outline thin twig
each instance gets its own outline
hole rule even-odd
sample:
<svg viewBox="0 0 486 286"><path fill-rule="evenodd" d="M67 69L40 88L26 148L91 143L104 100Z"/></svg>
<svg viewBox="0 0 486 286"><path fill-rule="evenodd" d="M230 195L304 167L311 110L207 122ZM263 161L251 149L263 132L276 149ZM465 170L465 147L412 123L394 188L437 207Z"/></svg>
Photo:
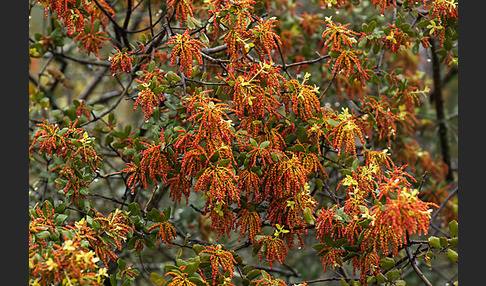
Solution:
<svg viewBox="0 0 486 286"><path fill-rule="evenodd" d="M288 64L286 66L287 68L302 65L306 65L315 63L321 61L330 57L329 55L325 55L323 56L319 56L321 57L311 60L304 61Z"/></svg>
<svg viewBox="0 0 486 286"><path fill-rule="evenodd" d="M415 260L413 256L409 247L410 246L406 246L405 248L412 267L417 274L427 286L433 286L430 281L429 281L418 267L415 262Z"/></svg>

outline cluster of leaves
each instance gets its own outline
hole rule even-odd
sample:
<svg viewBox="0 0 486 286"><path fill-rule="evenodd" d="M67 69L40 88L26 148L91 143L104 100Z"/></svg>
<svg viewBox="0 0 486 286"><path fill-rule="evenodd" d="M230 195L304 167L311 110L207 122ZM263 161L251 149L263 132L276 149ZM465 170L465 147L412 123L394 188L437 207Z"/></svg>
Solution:
<svg viewBox="0 0 486 286"><path fill-rule="evenodd" d="M31 127L30 156L32 185L29 233L30 284L34 285L88 283L101 286L105 277L114 286L121 280L125 286L144 277L157 285L288 285L298 274L286 264L291 253L303 249L322 262L321 272L340 271L344 277L319 278L314 282L343 279L341 283L406 285L403 269L410 267L424 283L432 285L415 263L422 259L428 266L435 257L434 252L445 252L452 262L457 263L457 214L452 197L456 178L448 153L442 149L443 160L436 155L437 149L423 149L419 143L432 128L425 118L429 109L426 96L442 102L436 81L432 93L428 76L419 71L420 52L433 53L435 67L445 64L450 75L457 71L457 1L435 0L428 4L411 1L317 1L316 12L295 13L303 8L291 1L218 0L202 1L38 1L51 21L48 30L31 37L30 56L31 70L48 58L29 88ZM96 70L89 85L68 81L70 64L81 70L80 74ZM165 276L149 272L133 258L143 256L164 265ZM433 223L436 217L449 225L449 236L429 236L429 227L444 232ZM69 89L80 97L65 103L56 95ZM177 245L177 256L156 261L161 254ZM77 54L71 56L64 48L70 42L79 44ZM251 247L253 258L236 253ZM349 17L348 13L359 15L359 25ZM128 111L123 109L122 99L130 100ZM50 74L49 81L42 79L44 69ZM446 207L450 216L437 216ZM290 275L275 264L291 269ZM104 87L96 89L98 82L105 82ZM114 44L111 52L102 48ZM349 267L353 273L350 277L344 267ZM50 62L60 61L60 68ZM146 271L137 270L135 262Z"/></svg>

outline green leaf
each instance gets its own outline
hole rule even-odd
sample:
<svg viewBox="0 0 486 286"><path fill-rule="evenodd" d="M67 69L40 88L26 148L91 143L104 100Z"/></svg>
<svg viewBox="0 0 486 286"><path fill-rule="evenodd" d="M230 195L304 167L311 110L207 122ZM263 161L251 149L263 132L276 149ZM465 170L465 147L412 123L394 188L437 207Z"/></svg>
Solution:
<svg viewBox="0 0 486 286"><path fill-rule="evenodd" d="M165 217L164 221L167 221L170 217L171 211L171 207L166 207L165 209L164 207L163 213Z"/></svg>
<svg viewBox="0 0 486 286"><path fill-rule="evenodd" d="M303 214L304 218L307 223L312 225L313 224L315 223L315 219L314 218L312 209L308 207L306 207Z"/></svg>
<svg viewBox="0 0 486 286"><path fill-rule="evenodd" d="M226 167L230 162L231 164L231 159L227 158L228 159L223 159L218 162L218 166L222 167Z"/></svg>
<svg viewBox="0 0 486 286"><path fill-rule="evenodd" d="M456 220L452 220L449 224L449 234L454 237L457 237L458 235L458 222Z"/></svg>
<svg viewBox="0 0 486 286"><path fill-rule="evenodd" d="M328 118L327 123L334 127L336 126L341 122L336 120L330 119L329 120Z"/></svg>
<svg viewBox="0 0 486 286"><path fill-rule="evenodd" d="M113 286L115 286L119 285L117 283L115 274L111 274L110 277L110 284Z"/></svg>
<svg viewBox="0 0 486 286"><path fill-rule="evenodd" d="M396 286L404 286L406 285L406 281L404 280L396 280L395 283Z"/></svg>
<svg viewBox="0 0 486 286"><path fill-rule="evenodd" d="M128 205L128 209L130 213L130 215L135 216L140 215L141 211L140 213L140 207L138 203L134 202L133 202Z"/></svg>
<svg viewBox="0 0 486 286"><path fill-rule="evenodd" d="M260 149L264 149L270 145L270 141L265 141L261 143L260 143L259 147Z"/></svg>
<svg viewBox="0 0 486 286"><path fill-rule="evenodd" d="M118 267L120 270L124 270L126 267L126 263L123 259L119 258L117 261Z"/></svg>
<svg viewBox="0 0 486 286"><path fill-rule="evenodd" d="M380 273L375 276L377 281L380 283L384 283L386 281L386 277L381 273Z"/></svg>
<svg viewBox="0 0 486 286"><path fill-rule="evenodd" d="M380 260L380 265L386 270L388 270L394 267L395 266L395 262L393 258L389 257L385 257Z"/></svg>
<svg viewBox="0 0 486 286"><path fill-rule="evenodd" d="M199 244L195 244L194 246L193 244L193 249L198 256L199 254L199 253L206 249L203 245Z"/></svg>
<svg viewBox="0 0 486 286"><path fill-rule="evenodd" d="M452 41L446 38L443 43L443 45L444 49L449 50L451 50L453 46Z"/></svg>
<svg viewBox="0 0 486 286"><path fill-rule="evenodd" d="M424 18L417 24L417 28L422 29L426 28L430 23L430 21L428 19Z"/></svg>
<svg viewBox="0 0 486 286"><path fill-rule="evenodd" d="M326 244L324 243L318 243L320 244L315 244L311 247L318 251L320 251L326 247Z"/></svg>
<svg viewBox="0 0 486 286"><path fill-rule="evenodd" d="M369 32L373 32L373 31L375 28L377 23L375 21L371 21L368 25L368 30Z"/></svg>
<svg viewBox="0 0 486 286"><path fill-rule="evenodd" d="M167 272L173 272L171 271L179 272L180 274L180 270L177 266L168 264L166 266L165 264L164 270L167 274Z"/></svg>
<svg viewBox="0 0 486 286"><path fill-rule="evenodd" d="M368 278L367 276L366 283L368 284L372 284L376 283L376 277L374 276L369 276Z"/></svg>
<svg viewBox="0 0 486 286"><path fill-rule="evenodd" d="M153 241L149 239L145 239L145 242L148 248L154 250L152 249L156 249L156 245Z"/></svg>
<svg viewBox="0 0 486 286"><path fill-rule="evenodd" d="M247 275L246 276L247 279L251 280L255 278L256 277L261 274L261 270L257 269L252 269L254 270L249 271Z"/></svg>
<svg viewBox="0 0 486 286"><path fill-rule="evenodd" d="M328 54L330 57L335 58L340 57L338 56L342 53L339 51L335 50L331 50Z"/></svg>
<svg viewBox="0 0 486 286"><path fill-rule="evenodd" d="M457 248L458 246L458 237L453 237L455 238L451 238L449 241L449 243L450 247Z"/></svg>
<svg viewBox="0 0 486 286"><path fill-rule="evenodd" d="M428 242L431 247L439 249L440 247L441 249L440 240L438 237L432 236L428 238Z"/></svg>
<svg viewBox="0 0 486 286"><path fill-rule="evenodd" d="M386 275L386 277L389 279L387 280L393 281L398 279L399 278L400 278L401 273L400 269L395 269L395 270L387 272Z"/></svg>
<svg viewBox="0 0 486 286"><path fill-rule="evenodd" d="M396 27L400 27L402 23L402 18L401 17L397 17L395 21L395 25Z"/></svg>
<svg viewBox="0 0 486 286"><path fill-rule="evenodd" d="M195 277L188 277L189 281L193 283L197 286L206 286L209 285L202 280L202 279Z"/></svg>
<svg viewBox="0 0 486 286"><path fill-rule="evenodd" d="M59 214L56 216L55 223L56 225L60 225L66 220L68 216L65 214Z"/></svg>
<svg viewBox="0 0 486 286"><path fill-rule="evenodd" d="M447 248L447 255L450 260L454 262L457 262L458 260L458 253L455 251L449 248L448 250Z"/></svg>
<svg viewBox="0 0 486 286"><path fill-rule="evenodd" d="M176 259L176 265L180 267L181 266L187 266L188 264L187 262L181 259Z"/></svg>
<svg viewBox="0 0 486 286"><path fill-rule="evenodd" d="M441 247L447 247L449 243L447 238L445 237L441 237L439 238Z"/></svg>
<svg viewBox="0 0 486 286"><path fill-rule="evenodd" d="M131 157L135 155L136 154L136 150L132 148L128 148L128 149L123 150L122 154L125 156L129 156Z"/></svg>
<svg viewBox="0 0 486 286"><path fill-rule="evenodd" d="M362 27L362 31L365 33L368 33L368 24L364 23L363 22L361 29Z"/></svg>
<svg viewBox="0 0 486 286"><path fill-rule="evenodd" d="M344 176L348 175L352 175L354 172L352 170L348 169L340 169L340 173Z"/></svg>
<svg viewBox="0 0 486 286"><path fill-rule="evenodd" d="M50 236L50 232L48 231L43 231L36 234L37 239L38 238L41 239L45 239L49 237Z"/></svg>
<svg viewBox="0 0 486 286"><path fill-rule="evenodd" d="M198 268L200 263L200 259L199 256L196 256L194 260L195 260L194 262L190 263L189 262L185 268L184 268L183 272L188 274L188 276L192 276Z"/></svg>

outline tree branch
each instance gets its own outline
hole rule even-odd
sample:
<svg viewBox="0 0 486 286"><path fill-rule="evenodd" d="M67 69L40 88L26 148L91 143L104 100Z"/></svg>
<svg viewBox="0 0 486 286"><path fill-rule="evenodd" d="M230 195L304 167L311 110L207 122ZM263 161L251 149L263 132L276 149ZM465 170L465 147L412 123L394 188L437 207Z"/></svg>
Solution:
<svg viewBox="0 0 486 286"><path fill-rule="evenodd" d="M432 59L433 77L433 81L434 89L432 95L432 97L435 102L436 113L437 119L439 136L442 153L443 161L448 167L448 172L446 176L446 180L451 183L454 179L452 175L451 166L450 151L448 142L446 121L445 120L444 101L442 91L442 81L440 71L440 65L439 60L436 51L436 44L435 39L431 39L430 43L431 49Z"/></svg>
<svg viewBox="0 0 486 286"><path fill-rule="evenodd" d="M417 274L427 286L433 286L430 281L429 281L418 267L415 262L415 260L413 256L409 247L410 246L406 246L405 248L412 267Z"/></svg>

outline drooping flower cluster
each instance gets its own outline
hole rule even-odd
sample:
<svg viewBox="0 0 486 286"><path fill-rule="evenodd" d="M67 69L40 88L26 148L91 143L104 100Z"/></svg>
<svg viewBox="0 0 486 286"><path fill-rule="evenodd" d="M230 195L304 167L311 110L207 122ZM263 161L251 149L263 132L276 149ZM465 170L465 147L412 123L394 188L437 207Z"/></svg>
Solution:
<svg viewBox="0 0 486 286"><path fill-rule="evenodd" d="M354 270L361 270L361 279L365 278L370 270L372 275L379 269L380 255L396 255L406 242L409 235L418 234L424 234L428 232L431 207L439 207L432 203L424 202L418 198L418 190L410 188L411 184L407 179L413 179L409 174L403 171L403 167L399 168L390 163L386 153L366 152L366 166L358 167L357 171L343 179L341 183L347 190L346 200L343 207L336 205L332 208L320 209L316 220L315 229L318 239L324 243L319 249L323 265L335 268L341 265L347 253L341 246L343 242L337 243L340 239L344 239L350 246L359 246L358 254L351 260ZM371 196L375 200L374 205L370 207L364 202ZM377 171L384 166L388 167L389 171Z"/></svg>
<svg viewBox="0 0 486 286"><path fill-rule="evenodd" d="M211 275L213 281L213 285L218 284L217 277L220 276L225 276L225 272L229 273L227 279L231 279L234 275L235 266L237 262L229 251L223 250L221 245L217 244L219 245L213 246L207 246L204 250L199 253L199 255L205 254L209 255L209 259L210 261L212 274ZM222 270L221 272L220 267Z"/></svg>
<svg viewBox="0 0 486 286"><path fill-rule="evenodd" d="M159 229L157 233L157 236L156 245L159 245L159 241L165 244L166 244L169 249L172 247L172 244L173 240L177 237L177 235L176 231L173 225L166 219L164 214L162 213L161 212L162 220L162 221L157 222L148 228L147 231L151 231L157 228Z"/></svg>
<svg viewBox="0 0 486 286"><path fill-rule="evenodd" d="M187 77L191 77L193 69L193 61L195 58L197 62L202 65L202 57L200 51L204 46L200 40L192 38L187 29L183 34L179 34L172 36L166 44L167 45L174 45L171 54L171 62L170 66L173 67L179 61L182 73ZM180 2L185 2L183 1L177 1Z"/></svg>
<svg viewBox="0 0 486 286"><path fill-rule="evenodd" d="M126 48L120 50L118 47L114 46L116 53L108 58L111 63L111 74L120 76L122 72L127 73L131 72L133 58L129 55L134 52L130 51L127 51Z"/></svg>

